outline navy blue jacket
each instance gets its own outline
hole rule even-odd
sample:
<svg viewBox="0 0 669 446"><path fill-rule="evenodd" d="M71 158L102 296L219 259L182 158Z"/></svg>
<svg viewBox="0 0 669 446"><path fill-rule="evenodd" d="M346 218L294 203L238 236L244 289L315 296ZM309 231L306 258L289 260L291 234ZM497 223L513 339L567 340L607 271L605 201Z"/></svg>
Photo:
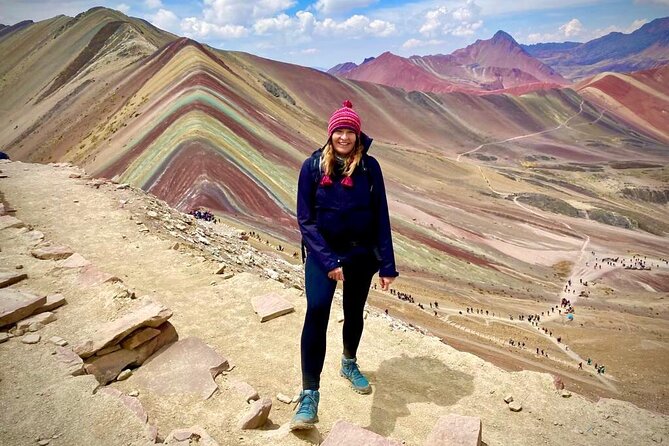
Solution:
<svg viewBox="0 0 669 446"><path fill-rule="evenodd" d="M341 184L342 176L332 175L332 185L322 187L318 181L321 176L317 169L315 177L313 169L321 155L321 150L317 151L303 163L298 182L297 207L297 217L302 237L309 255L314 255L325 271L331 271L361 253L374 254L379 262L379 276L384 277L395 277L400 274L396 271L387 202L383 178L380 166L377 160L366 154L373 140L362 133L361 137L365 148L364 162L358 165L352 175L353 187L346 187Z"/></svg>

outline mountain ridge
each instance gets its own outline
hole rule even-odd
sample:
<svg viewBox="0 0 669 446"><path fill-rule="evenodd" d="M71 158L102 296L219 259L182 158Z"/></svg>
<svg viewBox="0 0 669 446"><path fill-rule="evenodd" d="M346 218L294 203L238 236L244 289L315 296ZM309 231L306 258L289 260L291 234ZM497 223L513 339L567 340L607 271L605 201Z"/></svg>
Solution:
<svg viewBox="0 0 669 446"><path fill-rule="evenodd" d="M482 94L512 92L519 88L526 92L539 88L554 88L568 83L558 73L526 53L510 35L500 30L487 40L478 40L465 48L459 49L448 55L414 56L406 58L385 52L374 59L359 66L351 63L343 64L327 72L331 74L335 74L351 79L379 83L390 86L403 88L408 91L414 90L439 93L460 91L472 94Z"/></svg>

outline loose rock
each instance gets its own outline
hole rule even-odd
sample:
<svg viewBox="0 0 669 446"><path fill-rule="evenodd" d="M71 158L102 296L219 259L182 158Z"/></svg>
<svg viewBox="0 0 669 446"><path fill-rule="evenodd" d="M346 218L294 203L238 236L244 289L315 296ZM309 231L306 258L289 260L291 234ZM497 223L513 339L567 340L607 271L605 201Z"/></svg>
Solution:
<svg viewBox="0 0 669 446"><path fill-rule="evenodd" d="M49 339L49 342L62 347L68 344L68 342L62 338L57 336L54 336Z"/></svg>
<svg viewBox="0 0 669 446"><path fill-rule="evenodd" d="M280 296L274 293L270 293L265 295L257 296L252 299L252 305L254 310L260 318L261 323L289 313L294 311L293 305Z"/></svg>
<svg viewBox="0 0 669 446"><path fill-rule="evenodd" d="M30 335L25 335L21 340L22 343L27 344L36 344L40 342L41 336L38 334L28 334Z"/></svg>
<svg viewBox="0 0 669 446"><path fill-rule="evenodd" d="M509 409L514 412L518 412L522 410L522 406L519 402L513 401L510 403L509 404Z"/></svg>
<svg viewBox="0 0 669 446"><path fill-rule="evenodd" d="M269 398L263 398L253 403L249 410L240 421L239 426L240 429L254 429L263 426L267 421L272 405L272 400Z"/></svg>
<svg viewBox="0 0 669 446"><path fill-rule="evenodd" d="M482 439L482 424L480 418L453 414L440 417L427 439L425 446L449 445L458 446L480 446Z"/></svg>
<svg viewBox="0 0 669 446"><path fill-rule="evenodd" d="M17 323L17 328L26 330L32 325L37 323L43 326L48 324L56 320L55 314L50 312L46 311L22 320Z"/></svg>
<svg viewBox="0 0 669 446"><path fill-rule="evenodd" d="M245 382L241 381L236 381L231 384L231 387L238 393L242 395L247 403L251 401L255 401L259 399L258 392L249 384Z"/></svg>
<svg viewBox="0 0 669 446"><path fill-rule="evenodd" d="M124 369L117 377L116 380L118 381L122 381L132 376L132 370L128 369Z"/></svg>
<svg viewBox="0 0 669 446"><path fill-rule="evenodd" d="M395 440L389 439L370 431L343 420L338 420L333 426L330 433L321 446L367 445L382 446L401 446L401 443Z"/></svg>
<svg viewBox="0 0 669 446"><path fill-rule="evenodd" d="M66 246L51 246L35 249L31 252L32 256L42 260L60 260L65 259L69 257L74 253L72 249Z"/></svg>
<svg viewBox="0 0 669 446"><path fill-rule="evenodd" d="M0 327L13 324L32 314L35 310L43 305L46 301L46 297L42 296L38 296L30 293L12 289L2 289L0 292Z"/></svg>
<svg viewBox="0 0 669 446"><path fill-rule="evenodd" d="M2 270L0 273L0 288L6 287L21 281L27 278L27 274L23 273L19 273L12 271Z"/></svg>

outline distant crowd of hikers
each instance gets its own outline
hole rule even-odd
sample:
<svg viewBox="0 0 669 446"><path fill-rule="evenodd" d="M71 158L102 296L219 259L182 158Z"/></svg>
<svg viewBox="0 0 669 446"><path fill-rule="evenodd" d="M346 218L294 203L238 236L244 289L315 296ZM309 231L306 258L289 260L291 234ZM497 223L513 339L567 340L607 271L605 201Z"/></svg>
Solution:
<svg viewBox="0 0 669 446"><path fill-rule="evenodd" d="M215 216L213 213L208 210L200 208L196 208L198 209L191 210L188 215L191 215L198 219L204 220L210 222L215 222L215 223L219 221Z"/></svg>

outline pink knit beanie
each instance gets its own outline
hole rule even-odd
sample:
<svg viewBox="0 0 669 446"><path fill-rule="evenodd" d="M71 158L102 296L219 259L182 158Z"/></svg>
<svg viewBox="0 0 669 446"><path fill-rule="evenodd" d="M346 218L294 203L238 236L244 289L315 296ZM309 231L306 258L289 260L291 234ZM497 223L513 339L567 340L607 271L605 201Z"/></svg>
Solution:
<svg viewBox="0 0 669 446"><path fill-rule="evenodd" d="M358 114L353 110L351 101L347 100L343 102L343 107L335 111L330 118L328 124L328 136L331 137L334 131L341 128L347 128L353 130L359 137L361 130L361 120Z"/></svg>

